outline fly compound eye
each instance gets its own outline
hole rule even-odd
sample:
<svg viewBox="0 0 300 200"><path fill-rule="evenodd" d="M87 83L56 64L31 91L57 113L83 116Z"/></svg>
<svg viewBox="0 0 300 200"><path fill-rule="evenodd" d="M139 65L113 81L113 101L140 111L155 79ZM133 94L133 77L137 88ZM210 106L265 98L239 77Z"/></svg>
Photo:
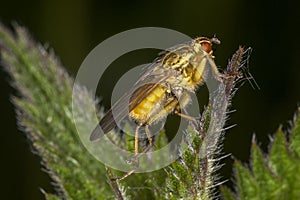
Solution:
<svg viewBox="0 0 300 200"><path fill-rule="evenodd" d="M195 40L195 42L201 45L202 50L203 50L209 54L213 53L212 52L212 43L215 41L210 41L212 40L206 37L197 37Z"/></svg>
<svg viewBox="0 0 300 200"><path fill-rule="evenodd" d="M212 45L210 41L203 41L199 44L201 44L202 49L206 52L210 54L212 50Z"/></svg>
<svg viewBox="0 0 300 200"><path fill-rule="evenodd" d="M218 38L214 37L210 39L211 38L203 37L199 37L195 39L195 42L201 45L202 50L203 50L212 56L213 56L212 53L213 55L213 50L212 48L213 44L220 44L220 40Z"/></svg>

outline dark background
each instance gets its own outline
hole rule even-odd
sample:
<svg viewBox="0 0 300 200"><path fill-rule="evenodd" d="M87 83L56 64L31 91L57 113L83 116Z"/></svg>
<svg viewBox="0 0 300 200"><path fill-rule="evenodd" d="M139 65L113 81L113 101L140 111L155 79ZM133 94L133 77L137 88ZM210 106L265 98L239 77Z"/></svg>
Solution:
<svg viewBox="0 0 300 200"><path fill-rule="evenodd" d="M252 135L254 132L260 144L266 152L270 134L274 133L281 123L287 129L289 120L293 117L297 104L300 100L300 66L299 27L300 23L299 5L298 1L275 1L270 0L260 1L256 0L248 1L235 0L219 1L184 1L180 0L166 1L95 1L85 0L61 2L57 0L47 1L17 1L13 0L0 3L0 19L6 26L15 21L27 27L37 41L50 44L54 49L70 73L74 76L85 56L99 43L109 37L120 32L133 28L148 26L164 27L176 30L193 37L201 35L210 36L216 34L223 43L217 47L216 56L216 63L220 66L226 66L228 59L240 45L250 46L254 49L250 59L250 70L261 90L253 89L248 82L240 89L234 98L232 108L237 111L232 113L227 125L238 124L226 132L224 151L244 162L248 160ZM51 189L48 176L40 170L40 159L31 153L24 134L17 130L14 109L8 98L15 91L9 86L7 74L0 70L1 140L0 151L1 195L2 199L42 199L39 188ZM152 60L155 56L154 52L144 53L134 52L117 60L110 73L116 73L116 69L127 69L130 65L146 63ZM231 158L226 158L226 164L220 171L223 180L230 178L232 172L231 165ZM109 107L109 96L107 93L104 97L104 104ZM109 77L115 77L120 76L116 74ZM107 88L107 92L112 88Z"/></svg>

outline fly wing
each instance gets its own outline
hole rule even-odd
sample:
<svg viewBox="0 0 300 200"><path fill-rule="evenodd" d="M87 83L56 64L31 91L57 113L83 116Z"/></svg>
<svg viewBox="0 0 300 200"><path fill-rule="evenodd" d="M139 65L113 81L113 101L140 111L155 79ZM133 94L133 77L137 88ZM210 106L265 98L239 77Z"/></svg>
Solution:
<svg viewBox="0 0 300 200"><path fill-rule="evenodd" d="M117 126L117 124L125 118L129 113L132 110L145 98L158 86L164 83L166 79L170 77L175 75L176 71L172 70L166 69L162 66L160 62L155 62L150 65L147 70L138 80L133 86L130 91L124 94L111 108L104 116L100 121L91 134L90 139L92 141L99 139L102 135L107 133Z"/></svg>

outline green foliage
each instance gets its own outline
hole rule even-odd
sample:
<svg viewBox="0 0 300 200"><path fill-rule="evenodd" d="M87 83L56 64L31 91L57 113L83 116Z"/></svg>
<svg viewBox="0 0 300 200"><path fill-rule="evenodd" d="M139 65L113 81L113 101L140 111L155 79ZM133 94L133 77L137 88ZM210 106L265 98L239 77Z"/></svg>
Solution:
<svg viewBox="0 0 300 200"><path fill-rule="evenodd" d="M215 166L211 159L211 155L202 157L200 152L202 151L201 145L203 144L203 140L201 140L204 136L199 134L198 127L194 125L194 128L190 128L185 135L185 138L181 145L180 152L181 158L180 156L179 160L171 164L166 170L168 174L167 184L167 188L168 199L209 199L212 197L210 188L211 189L214 183L212 174L217 166ZM204 114L210 110L207 108L203 115L204 116L208 116Z"/></svg>
<svg viewBox="0 0 300 200"><path fill-rule="evenodd" d="M251 165L250 170L239 162L235 160L235 168L236 184L237 188L236 195L240 200L247 199L300 199L300 182L296 180L300 180L300 158L298 153L300 144L299 136L300 134L300 119L299 112L296 118L295 117L293 128L288 141L286 135L280 128L270 142L271 144L268 155L264 155L253 138L251 153ZM222 188L222 191L224 199L233 199L233 193L226 188Z"/></svg>
<svg viewBox="0 0 300 200"><path fill-rule="evenodd" d="M293 127L293 131L291 137L291 143L290 147L295 154L299 157L300 157L300 144L299 146L300 142L300 119L299 115L300 111L300 107L298 107L298 118L295 119L295 126Z"/></svg>
<svg viewBox="0 0 300 200"><path fill-rule="evenodd" d="M86 151L78 140L77 133L72 116L72 88L73 80L67 74L61 64L55 57L52 51L49 52L42 46L33 42L24 28L15 25L15 34L1 25L0 29L1 59L5 68L12 77L12 84L16 89L18 93L13 99L18 117L20 128L25 131L34 150L41 157L43 165L52 178L54 186L60 199L103 199L114 198L106 179L105 170L103 165L95 159ZM79 88L78 102L88 99L92 101L88 92L83 88ZM46 194L47 199L56 199L53 195ZM82 116L84 121L86 116Z"/></svg>
<svg viewBox="0 0 300 200"><path fill-rule="evenodd" d="M220 187L220 189L224 199L229 200L233 200L238 199L236 197L231 190L230 190L226 187Z"/></svg>

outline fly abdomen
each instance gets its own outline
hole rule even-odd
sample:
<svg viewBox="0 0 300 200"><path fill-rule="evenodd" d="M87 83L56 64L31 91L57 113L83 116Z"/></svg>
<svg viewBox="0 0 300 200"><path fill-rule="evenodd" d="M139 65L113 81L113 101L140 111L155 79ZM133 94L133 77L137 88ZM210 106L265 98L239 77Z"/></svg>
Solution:
<svg viewBox="0 0 300 200"><path fill-rule="evenodd" d="M160 107L160 103L164 97L166 92L166 87L162 86L163 85L159 85L150 93L130 112L130 116L140 124L144 124L147 123L148 120L151 115L156 112Z"/></svg>

